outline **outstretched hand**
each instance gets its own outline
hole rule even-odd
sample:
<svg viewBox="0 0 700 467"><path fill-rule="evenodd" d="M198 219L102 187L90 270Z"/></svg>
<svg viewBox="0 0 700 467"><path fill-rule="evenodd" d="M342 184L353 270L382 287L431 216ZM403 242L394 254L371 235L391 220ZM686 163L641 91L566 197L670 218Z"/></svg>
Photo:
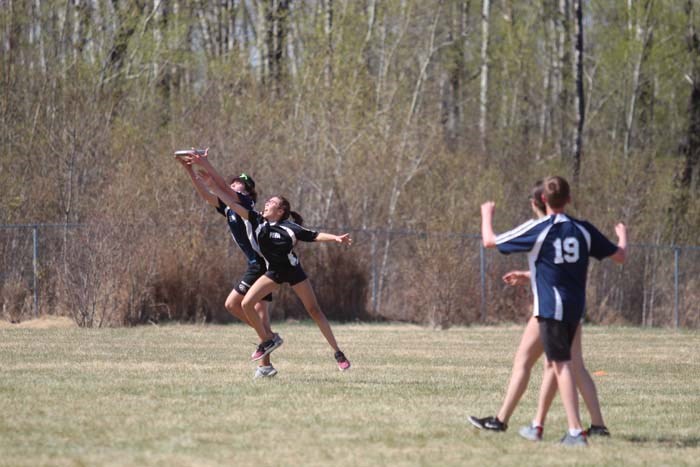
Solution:
<svg viewBox="0 0 700 467"><path fill-rule="evenodd" d="M195 164L201 167L207 167L209 164L208 158L208 154L209 148L207 147L204 152L204 154L197 154L194 148L192 148L192 155L189 159L191 164Z"/></svg>
<svg viewBox="0 0 700 467"><path fill-rule="evenodd" d="M505 283L511 286L524 285L528 284L530 280L530 275L529 271L508 271L502 278Z"/></svg>
<svg viewBox="0 0 700 467"><path fill-rule="evenodd" d="M336 242L343 244L351 245L352 243L352 239L348 233L342 235L336 236Z"/></svg>

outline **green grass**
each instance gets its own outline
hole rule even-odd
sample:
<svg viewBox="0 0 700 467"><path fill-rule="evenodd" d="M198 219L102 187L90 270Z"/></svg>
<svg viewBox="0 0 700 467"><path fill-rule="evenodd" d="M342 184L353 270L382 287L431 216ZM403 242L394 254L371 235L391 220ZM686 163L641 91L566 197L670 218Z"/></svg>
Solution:
<svg viewBox="0 0 700 467"><path fill-rule="evenodd" d="M541 370L539 366L506 434L478 432L467 424L466 415L492 415L500 404L522 327L470 327L439 331L410 325L358 324L334 326L336 335L354 367L344 375L337 370L331 352L314 326L307 324L277 324L286 344L272 355L280 374L274 380L252 381L254 367L247 359L255 341L252 331L240 325L220 326L153 326L124 329L0 329L0 465L106 465L367 466L436 465L698 465L700 448L700 333L612 327L585 327L584 346L589 371L604 370L607 375L595 377L606 421L614 436L608 440L593 439L588 449L566 449L555 444L566 426L562 405L557 398L549 415L544 443L532 444L517 437L517 428L533 417ZM589 419L582 405L584 424Z"/></svg>

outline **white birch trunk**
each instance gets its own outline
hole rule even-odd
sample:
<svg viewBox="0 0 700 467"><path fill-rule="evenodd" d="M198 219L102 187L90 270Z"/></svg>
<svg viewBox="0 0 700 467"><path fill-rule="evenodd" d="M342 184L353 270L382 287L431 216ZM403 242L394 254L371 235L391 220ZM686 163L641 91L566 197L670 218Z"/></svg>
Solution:
<svg viewBox="0 0 700 467"><path fill-rule="evenodd" d="M482 27L481 56L480 94L479 104L479 127L481 146L482 150L486 153L486 140L487 136L486 131L487 124L488 94L488 76L489 66L488 59L489 37L489 28L490 0L483 0L482 7L482 19L481 23Z"/></svg>

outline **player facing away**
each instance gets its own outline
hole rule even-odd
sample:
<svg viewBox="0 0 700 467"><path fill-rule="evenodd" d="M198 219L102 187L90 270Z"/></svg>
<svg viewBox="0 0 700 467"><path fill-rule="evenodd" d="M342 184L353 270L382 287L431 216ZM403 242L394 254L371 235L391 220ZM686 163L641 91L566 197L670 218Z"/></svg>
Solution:
<svg viewBox="0 0 700 467"><path fill-rule="evenodd" d="M585 293L589 258L602 259L609 256L619 264L625 260L626 240L626 227L621 223L614 228L619 238L619 246L612 243L590 223L568 216L565 212L565 207L570 201L569 183L561 177L548 177L544 182L543 200L546 206L546 216L538 220L531 220L503 234L496 237L492 226L495 203L488 201L481 206L482 220L482 240L485 247L490 248L497 247L501 253L527 252L534 298L533 313L537 318L540 337L548 363L552 365L560 395L567 415L568 430L560 442L566 445L587 445L586 435L581 426L576 388L571 359L571 348L585 308Z"/></svg>
<svg viewBox="0 0 700 467"><path fill-rule="evenodd" d="M513 361L513 366L503 403L496 416L478 418L470 415L469 421L479 429L505 432L510 418L527 387L532 369L544 350L540 338L537 317L533 315L527 323ZM586 435L609 436L601 411L594 382L584 365L582 355L581 335L582 329L580 323L571 349L572 362L576 384L588 409L591 419L591 424ZM528 440L537 441L542 439L544 421L557 389L553 368L545 363L536 416L531 425L520 428L519 434ZM546 206L542 199L544 189L542 179L534 184L529 197L532 211L538 219L545 216ZM504 282L511 286L531 284L531 271L510 271L503 276Z"/></svg>
<svg viewBox="0 0 700 467"><path fill-rule="evenodd" d="M225 302L226 309L237 318L255 329L255 324L242 306L243 298L253 283L266 272L265 262L252 245L247 233L246 223L242 218L232 211L216 196L210 192L202 180L193 169L192 158L197 155L193 153L191 157L181 157L177 158L190 177L193 184L200 197L226 218L233 239L246 258L247 269L237 284L229 294ZM267 303L273 298L270 294L254 304L253 312L258 317L265 334L260 339L271 335L273 345L257 349L252 358L261 362L256 369L254 378L274 377L278 372L271 364L269 353L284 342L281 337L271 331ZM252 209L257 198L255 183L251 177L245 174L233 178L228 182L213 168L208 159L208 148L203 155L196 156L200 159L200 165L210 173L214 182L224 191L235 193L243 205L248 206Z"/></svg>
<svg viewBox="0 0 700 467"><path fill-rule="evenodd" d="M248 220L252 226L258 248L267 265L267 271L252 286L244 298L242 305L246 312L252 312L254 304L263 297L279 289L281 284L288 283L302 302L307 312L315 322L328 343L332 347L339 370L344 371L350 368L351 364L339 347L326 317L319 305L310 282L294 250L297 241L314 242L332 242L349 245L353 242L349 234L337 235L305 229L300 225L303 221L299 215L291 210L289 202L283 197L277 195L267 200L262 213L244 207L235 194L227 193L220 189L214 181L205 174L203 178L211 191L218 196L234 211L243 218Z"/></svg>

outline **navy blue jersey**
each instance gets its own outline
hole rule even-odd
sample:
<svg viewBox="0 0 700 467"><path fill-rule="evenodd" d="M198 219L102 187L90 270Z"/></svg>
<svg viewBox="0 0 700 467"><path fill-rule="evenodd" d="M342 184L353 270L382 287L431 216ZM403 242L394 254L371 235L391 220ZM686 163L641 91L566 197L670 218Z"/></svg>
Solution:
<svg viewBox="0 0 700 467"><path fill-rule="evenodd" d="M282 268L293 267L299 265L299 259L293 249L298 240L308 242L312 242L318 237L318 232L307 229L289 220L285 220L280 222L269 222L263 218L262 214L253 210L249 210L249 220L255 232L255 236L260 252L267 263L268 269L272 270Z"/></svg>
<svg viewBox="0 0 700 467"><path fill-rule="evenodd" d="M236 212L232 210L224 203L219 199L219 205L216 210L226 217L233 238L246 257L248 264L258 263L262 264L262 259L256 250L254 243L255 241L250 223L241 218ZM244 194L238 193L240 204L247 208L252 210L254 206L253 200L248 196Z"/></svg>
<svg viewBox="0 0 700 467"><path fill-rule="evenodd" d="M528 252L528 257L534 301L534 315L571 323L580 321L583 316L585 307L585 292L589 260L590 256L599 260L612 255L617 251L617 247L590 223L572 218L564 214L545 216L538 220L531 220L497 237L496 244L500 253Z"/></svg>

